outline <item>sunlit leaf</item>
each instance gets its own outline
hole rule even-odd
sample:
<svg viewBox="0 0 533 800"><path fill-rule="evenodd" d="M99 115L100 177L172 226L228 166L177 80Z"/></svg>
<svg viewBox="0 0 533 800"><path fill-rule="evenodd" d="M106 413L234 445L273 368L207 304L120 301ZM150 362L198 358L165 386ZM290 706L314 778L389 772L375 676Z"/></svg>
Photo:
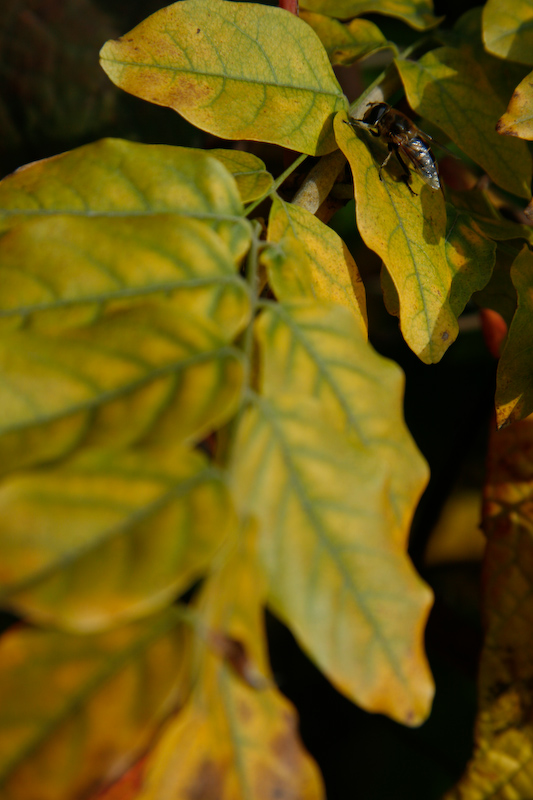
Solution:
<svg viewBox="0 0 533 800"><path fill-rule="evenodd" d="M146 789L141 796L142 800L166 800L170 797L216 797L222 800L261 800L266 797L293 797L302 800L319 800L325 796L317 768L301 745L296 729L296 716L292 707L273 686L269 673L263 619L264 584L251 543L247 536L224 566L206 582L200 606L203 621L208 629L208 648L203 651L198 678L189 703L168 725L150 760ZM238 664L229 657L233 650L238 656ZM250 681L246 669L256 677Z"/></svg>
<svg viewBox="0 0 533 800"><path fill-rule="evenodd" d="M414 28L422 30L435 26L440 20L433 15L433 5L432 0L300 0L301 7L308 10L340 19L347 19L361 14L372 13L382 14L400 18Z"/></svg>
<svg viewBox="0 0 533 800"><path fill-rule="evenodd" d="M250 236L248 222L242 218L243 208L234 179L220 161L193 149L160 145L148 145L116 139L104 139L57 156L27 165L0 182L0 230L24 219L62 214L93 218L131 217L135 219L168 213L178 214L206 221L226 239L236 259L242 257L249 244Z"/></svg>
<svg viewBox="0 0 533 800"><path fill-rule="evenodd" d="M0 486L0 597L2 604L34 619L77 630L90 630L109 627L119 620L147 615L190 587L206 569L210 561L236 522L222 476L210 467L202 455L179 446L162 448L143 448L118 454L96 450L54 469L17 474Z"/></svg>
<svg viewBox="0 0 533 800"><path fill-rule="evenodd" d="M447 203L446 255L452 278L452 283L450 293L450 305L457 318L463 311L473 293L484 288L490 279L495 261L496 244L488 238L482 235L473 224L469 214Z"/></svg>
<svg viewBox="0 0 533 800"><path fill-rule="evenodd" d="M332 126L333 114L348 105L320 41L308 25L286 11L257 4L228 2L224 0L183 0L158 11L120 39L108 41L101 50L101 64L112 81L126 91L154 103L173 108L198 127L223 138L266 141L312 155L327 153L335 149Z"/></svg>
<svg viewBox="0 0 533 800"><path fill-rule="evenodd" d="M327 16L309 11L301 10L300 17L310 25L319 37L326 50L333 65L349 65L362 58L372 53L385 48L390 48L396 51L394 44L387 41L377 26L368 20L356 19L346 24L340 22Z"/></svg>
<svg viewBox="0 0 533 800"><path fill-rule="evenodd" d="M399 297L401 330L406 342L423 362L436 363L456 338L458 330L457 321L449 302L451 276L446 258L445 245L446 216L444 202L441 192L432 190L417 174L413 174L412 185L418 196L412 196L407 186L399 180L395 164L383 171L383 180L379 180L379 167L386 155L386 148L364 132L355 131L343 122L343 114L336 118L335 126L338 144L348 159L353 173L358 228L366 244L382 258L391 277Z"/></svg>
<svg viewBox="0 0 533 800"><path fill-rule="evenodd" d="M394 534L394 518L388 502L387 473L368 449L351 441L327 420L327 413L320 402L311 398L283 396L273 400L257 396L241 421L234 452L233 475L235 499L245 513L256 514L260 524L260 554L269 579L269 601L273 609L294 633L301 645L339 690L370 711L385 713L406 724L417 725L427 716L433 689L423 649L423 629L431 599L430 592L415 572Z"/></svg>
<svg viewBox="0 0 533 800"><path fill-rule="evenodd" d="M533 32L532 28L533 16L533 3L529 0L513 0L512 4L505 0L487 0L483 10L483 40L487 50L502 58L527 64L533 66Z"/></svg>
<svg viewBox="0 0 533 800"><path fill-rule="evenodd" d="M389 505L396 523L391 531L403 547L406 543L413 513L427 480L427 467L406 428L402 413L404 377L397 365L377 354L369 344L353 317L337 306L298 302L291 304L273 304L261 314L257 329L262 357L262 392L274 399L283 392L294 397L316 397L320 400L325 416L345 436L362 448L359 452L364 460L366 450L382 464L383 475L388 474Z"/></svg>
<svg viewBox="0 0 533 800"><path fill-rule="evenodd" d="M171 710L183 700L188 683L185 678L184 635L179 615L170 610L163 615L101 635L77 636L57 632L17 628L4 635L0 641L0 786L3 800L71 800L75 797L87 797L91 791L120 773L149 743L157 729Z"/></svg>
<svg viewBox="0 0 533 800"><path fill-rule="evenodd" d="M51 330L86 324L102 315L156 298L163 299L173 308L216 321L228 338L241 329L250 311L246 285L236 274L237 267L227 244L204 223L183 216L155 214L151 216L114 218L65 215L43 216L12 227L0 239L0 328L33 327Z"/></svg>
<svg viewBox="0 0 533 800"><path fill-rule="evenodd" d="M89 327L67 331L57 335L19 331L10 332L0 338L0 368L2 375L0 390L0 464L3 471L61 456L80 445L123 446L142 439L172 440L201 438L231 416L239 399L242 377L241 352L231 347L218 327L196 316L188 317L184 309L178 314L171 307L152 305L110 315Z"/></svg>
<svg viewBox="0 0 533 800"><path fill-rule="evenodd" d="M498 366L496 396L496 406L498 427L524 418L533 412L533 374L531 352L533 337L533 255L526 245L511 267L511 278L517 293L518 304Z"/></svg>
<svg viewBox="0 0 533 800"><path fill-rule="evenodd" d="M516 88L513 93L506 112L498 121L496 129L498 133L505 135L516 136L522 139L533 140L533 73L530 73Z"/></svg>
<svg viewBox="0 0 533 800"><path fill-rule="evenodd" d="M358 322L360 329L366 333L367 327L366 300L364 287L355 262L344 242L334 231L305 209L276 198L273 202L269 218L268 231L268 241L279 242L295 240L304 247L298 251L298 257L280 261L277 266L273 264L269 274L273 288L279 300L294 300L294 287L295 279L291 272L297 272L297 282L308 288L310 295L318 299L336 303L350 309Z"/></svg>
<svg viewBox="0 0 533 800"><path fill-rule="evenodd" d="M439 127L502 188L521 197L529 198L531 194L531 157L524 142L503 138L496 133L495 126L504 109L481 65L465 51L450 47L442 47L427 53L417 62L401 59L396 61L406 92L409 103L415 111Z"/></svg>
<svg viewBox="0 0 533 800"><path fill-rule="evenodd" d="M252 153L240 150L213 149L202 152L218 159L234 177L243 203L251 202L264 194L271 186L273 182L272 176L266 169L264 162Z"/></svg>
<svg viewBox="0 0 533 800"><path fill-rule="evenodd" d="M530 632L533 626L533 521L531 499L533 488L533 422L531 418L493 434L489 448L487 483L484 492L484 514L483 527L488 539L483 571L483 613L486 631L479 671L479 707L476 725L476 745L473 757L457 786L446 796L446 800L523 800L533 797L533 727L531 717L531 687L533 679L533 647Z"/></svg>

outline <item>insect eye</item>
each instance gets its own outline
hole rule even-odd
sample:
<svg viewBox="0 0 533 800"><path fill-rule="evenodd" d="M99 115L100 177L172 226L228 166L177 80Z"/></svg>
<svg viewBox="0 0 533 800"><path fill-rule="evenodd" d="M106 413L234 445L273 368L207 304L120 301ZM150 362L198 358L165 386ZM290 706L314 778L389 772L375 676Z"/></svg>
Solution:
<svg viewBox="0 0 533 800"><path fill-rule="evenodd" d="M376 103L369 108L365 113L363 117L363 122L369 125L376 125L379 121L384 115L388 109L388 105L385 103Z"/></svg>

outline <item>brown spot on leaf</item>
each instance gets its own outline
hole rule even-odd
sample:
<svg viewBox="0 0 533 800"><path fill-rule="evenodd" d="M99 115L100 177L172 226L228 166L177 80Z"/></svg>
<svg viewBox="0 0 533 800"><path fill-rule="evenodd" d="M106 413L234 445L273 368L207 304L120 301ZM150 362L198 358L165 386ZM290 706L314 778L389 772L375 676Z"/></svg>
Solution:
<svg viewBox="0 0 533 800"><path fill-rule="evenodd" d="M449 337L449 333L448 331L444 331L441 335L441 337L443 341L447 341Z"/></svg>
<svg viewBox="0 0 533 800"><path fill-rule="evenodd" d="M204 760L199 766L199 768L191 783L184 789L183 796L186 800L219 800L223 797L224 771L221 765L209 760Z"/></svg>

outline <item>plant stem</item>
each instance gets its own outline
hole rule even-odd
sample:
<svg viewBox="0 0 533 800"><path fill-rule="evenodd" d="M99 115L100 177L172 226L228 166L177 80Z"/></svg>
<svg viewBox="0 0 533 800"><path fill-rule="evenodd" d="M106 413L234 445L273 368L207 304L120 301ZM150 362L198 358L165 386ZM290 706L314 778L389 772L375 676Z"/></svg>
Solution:
<svg viewBox="0 0 533 800"><path fill-rule="evenodd" d="M246 216L248 216L268 197L276 192L279 187L294 170L307 158L307 154L301 154L273 183L271 187L261 196L246 208Z"/></svg>

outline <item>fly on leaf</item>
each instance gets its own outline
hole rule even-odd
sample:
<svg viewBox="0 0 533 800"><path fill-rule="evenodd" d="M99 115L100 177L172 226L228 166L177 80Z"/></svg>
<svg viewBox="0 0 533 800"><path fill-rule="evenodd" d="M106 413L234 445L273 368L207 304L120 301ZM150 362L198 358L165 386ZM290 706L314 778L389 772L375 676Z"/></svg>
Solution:
<svg viewBox="0 0 533 800"><path fill-rule="evenodd" d="M401 153L408 159L412 167L433 190L439 190L441 186L437 165L429 144L432 139L429 135L422 132L406 115L383 102L370 103L362 119L347 122L350 126L360 125L387 144L389 153L379 168L379 177L382 181L382 171L394 153L403 169L402 179L413 196L417 194L410 187L411 174L408 166L401 157Z"/></svg>

